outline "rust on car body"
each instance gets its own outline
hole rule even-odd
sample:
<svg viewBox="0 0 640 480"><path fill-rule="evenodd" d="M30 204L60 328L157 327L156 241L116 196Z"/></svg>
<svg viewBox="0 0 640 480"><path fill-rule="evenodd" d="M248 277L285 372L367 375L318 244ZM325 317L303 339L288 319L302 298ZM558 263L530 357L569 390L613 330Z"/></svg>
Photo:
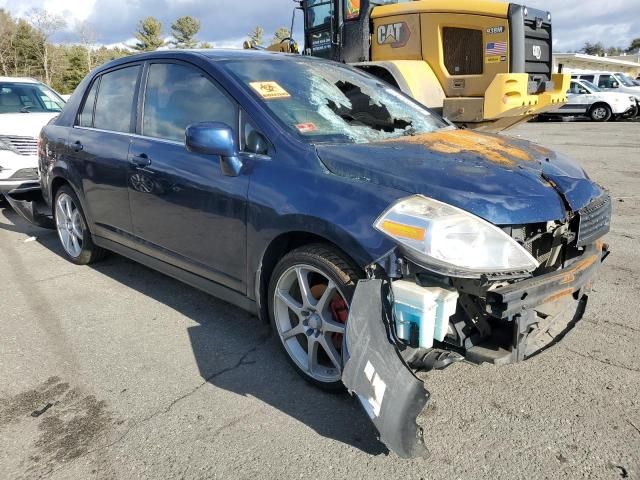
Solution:
<svg viewBox="0 0 640 480"><path fill-rule="evenodd" d="M506 140L494 135L480 134L467 130L457 130L453 131L441 131L397 139L388 140L387 142L420 144L433 151L449 154L471 153L475 156L480 156L498 164L509 166L516 165L518 161L532 161L533 159L529 152L515 145L513 141Z"/></svg>

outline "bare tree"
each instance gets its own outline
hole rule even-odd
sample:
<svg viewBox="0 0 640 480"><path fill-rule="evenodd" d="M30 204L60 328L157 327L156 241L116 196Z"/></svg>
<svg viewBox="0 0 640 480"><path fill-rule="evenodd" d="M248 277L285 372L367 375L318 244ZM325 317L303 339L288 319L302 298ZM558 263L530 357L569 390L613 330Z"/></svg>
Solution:
<svg viewBox="0 0 640 480"><path fill-rule="evenodd" d="M80 43L86 52L87 69L87 73L91 71L95 64L93 52L96 44L95 27L90 22L86 21L76 22L75 27L75 31L80 41Z"/></svg>
<svg viewBox="0 0 640 480"><path fill-rule="evenodd" d="M29 20L32 26L42 35L43 41L39 47L37 53L42 65L44 71L45 81L49 86L51 83L51 78L50 45L49 40L52 35L66 26L66 22L61 16L50 13L43 9L34 9L30 11Z"/></svg>

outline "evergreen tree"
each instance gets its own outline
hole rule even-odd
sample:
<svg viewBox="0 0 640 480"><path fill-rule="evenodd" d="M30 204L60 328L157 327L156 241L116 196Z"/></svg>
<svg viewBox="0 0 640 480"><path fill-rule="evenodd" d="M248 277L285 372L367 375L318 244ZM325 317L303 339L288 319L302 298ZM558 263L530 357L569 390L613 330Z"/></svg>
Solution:
<svg viewBox="0 0 640 480"><path fill-rule="evenodd" d="M143 52L144 51L153 51L165 45L165 42L162 38L162 25L160 21L153 17L147 17L144 19L139 21L138 30L134 33L134 37L139 41L135 45L131 46L134 50Z"/></svg>
<svg viewBox="0 0 640 480"><path fill-rule="evenodd" d="M171 25L172 35L174 39L171 43L177 48L191 49L196 47L198 43L194 36L199 32L201 26L200 21L190 16L184 16L179 18Z"/></svg>

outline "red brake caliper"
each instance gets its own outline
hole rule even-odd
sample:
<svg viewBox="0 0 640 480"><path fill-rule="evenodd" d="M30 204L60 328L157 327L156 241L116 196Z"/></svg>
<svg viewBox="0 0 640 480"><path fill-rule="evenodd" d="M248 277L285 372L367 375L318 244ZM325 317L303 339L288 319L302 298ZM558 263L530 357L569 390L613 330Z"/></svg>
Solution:
<svg viewBox="0 0 640 480"><path fill-rule="evenodd" d="M348 307L344 299L340 295L336 295L336 297L331 301L329 305L329 309L335 322L346 324L348 316ZM342 346L342 335L338 333L332 333L332 340L336 348L340 351Z"/></svg>

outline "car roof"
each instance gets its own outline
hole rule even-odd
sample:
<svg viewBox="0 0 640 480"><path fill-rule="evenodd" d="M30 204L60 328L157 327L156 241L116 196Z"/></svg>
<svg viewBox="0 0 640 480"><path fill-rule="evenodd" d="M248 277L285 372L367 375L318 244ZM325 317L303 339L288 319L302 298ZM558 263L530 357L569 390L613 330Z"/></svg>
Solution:
<svg viewBox="0 0 640 480"><path fill-rule="evenodd" d="M263 50L253 49L172 49L170 50L159 50L152 52L146 52L119 58L103 65L97 70L101 71L122 64L134 61L142 61L170 57L182 57L187 58L195 56L208 59L215 61L230 60L242 60L249 61L263 59L271 59L285 61L297 61L330 62L321 58Z"/></svg>
<svg viewBox="0 0 640 480"><path fill-rule="evenodd" d="M14 77L0 76L0 82L24 83L40 84L41 82L36 79L29 77Z"/></svg>

